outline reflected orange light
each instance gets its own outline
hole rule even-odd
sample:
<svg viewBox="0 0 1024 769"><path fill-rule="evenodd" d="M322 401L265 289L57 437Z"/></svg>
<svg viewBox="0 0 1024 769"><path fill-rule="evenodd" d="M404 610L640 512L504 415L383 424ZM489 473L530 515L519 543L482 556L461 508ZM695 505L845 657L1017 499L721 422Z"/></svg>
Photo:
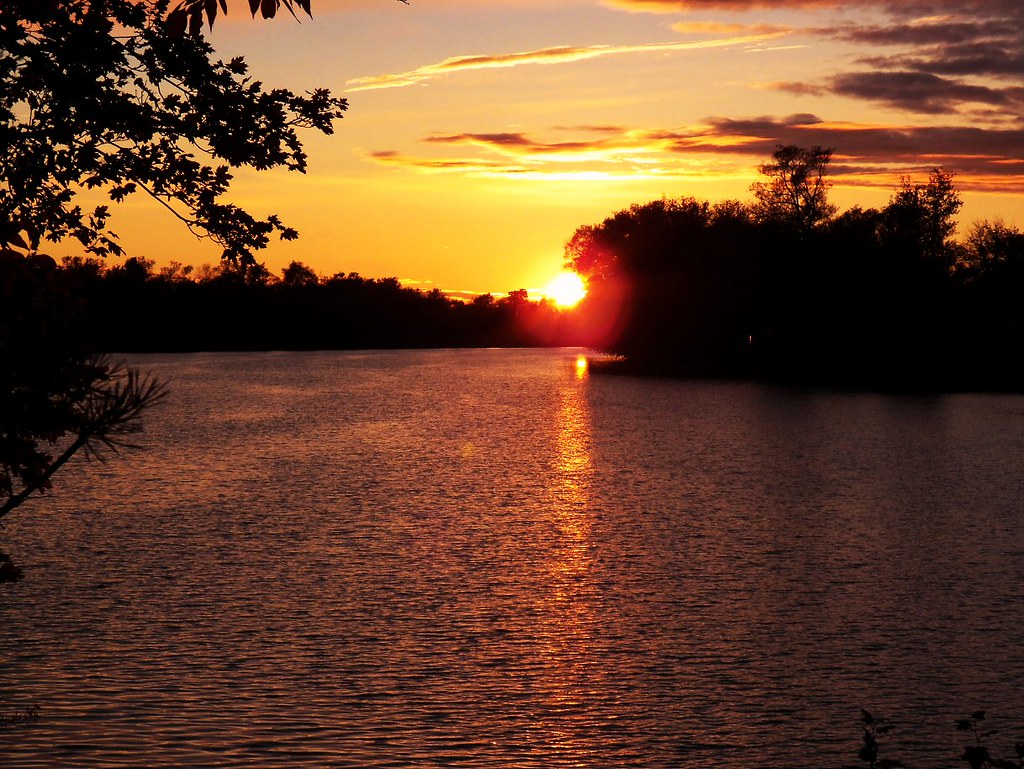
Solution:
<svg viewBox="0 0 1024 769"><path fill-rule="evenodd" d="M585 648L586 602L580 600L591 587L586 578L591 568L589 495L591 474L589 411L583 382L567 383L563 389L561 409L558 415L558 430L555 460L556 482L552 489L552 514L560 532L560 546L558 555L551 564L551 572L554 578L556 604L562 605L559 620L562 639L575 635L575 648ZM577 360L577 378L580 371Z"/></svg>
<svg viewBox="0 0 1024 769"><path fill-rule="evenodd" d="M531 685L545 707L540 709L537 728L542 731L557 754L559 766L593 766L593 745L586 735L592 731L593 716L587 703L592 691L604 691L606 673L593 664L594 640L607 616L596 611L600 588L597 582L592 530L591 491L592 473L590 410L587 395L588 384L579 374L586 371L587 359L579 355L572 370L563 369L558 409L553 414L555 428L547 506L554 532L547 549L549 585L537 595L538 675Z"/></svg>

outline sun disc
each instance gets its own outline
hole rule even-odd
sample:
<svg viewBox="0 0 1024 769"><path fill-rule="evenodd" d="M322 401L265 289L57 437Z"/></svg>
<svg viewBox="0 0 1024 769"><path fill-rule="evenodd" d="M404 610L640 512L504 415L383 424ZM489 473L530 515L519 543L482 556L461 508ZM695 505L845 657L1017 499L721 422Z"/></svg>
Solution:
<svg viewBox="0 0 1024 769"><path fill-rule="evenodd" d="M587 292L583 281L580 276L575 273L566 271L559 274L552 279L543 290L544 296L553 301L560 307L571 307L579 303L585 296Z"/></svg>

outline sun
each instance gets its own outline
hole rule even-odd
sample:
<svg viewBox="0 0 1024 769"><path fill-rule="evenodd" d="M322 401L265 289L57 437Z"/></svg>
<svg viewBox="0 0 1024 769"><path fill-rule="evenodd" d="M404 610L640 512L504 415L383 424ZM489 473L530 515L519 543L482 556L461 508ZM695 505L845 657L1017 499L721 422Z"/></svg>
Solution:
<svg viewBox="0 0 1024 769"><path fill-rule="evenodd" d="M552 278L542 290L543 295L560 307L568 308L577 305L586 295L587 291L583 281L579 275L573 272L564 271Z"/></svg>

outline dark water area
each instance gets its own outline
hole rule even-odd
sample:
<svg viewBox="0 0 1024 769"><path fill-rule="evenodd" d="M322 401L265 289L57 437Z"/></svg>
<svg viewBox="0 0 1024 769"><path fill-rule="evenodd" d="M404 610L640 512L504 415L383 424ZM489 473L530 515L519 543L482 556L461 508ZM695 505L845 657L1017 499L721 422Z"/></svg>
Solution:
<svg viewBox="0 0 1024 769"><path fill-rule="evenodd" d="M0 767L708 767L818 768L857 765L861 706L893 722L882 752L914 767L959 767L964 735L953 730L953 719L985 709L994 753L1008 754L1024 729L1024 397L1003 395L898 396L802 390L745 383L687 382L590 375L575 349L145 355L133 361L170 380L171 397L148 417L141 450L105 464L78 462L58 479L55 492L9 515L2 542L27 573L25 582L0 588L0 716L38 703L39 720L0 730Z"/></svg>

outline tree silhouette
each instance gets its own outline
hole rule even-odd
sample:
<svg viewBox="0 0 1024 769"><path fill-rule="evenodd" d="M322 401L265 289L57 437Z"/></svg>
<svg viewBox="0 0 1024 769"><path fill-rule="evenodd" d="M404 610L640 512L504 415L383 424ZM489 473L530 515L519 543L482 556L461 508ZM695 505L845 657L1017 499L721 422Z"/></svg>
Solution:
<svg viewBox="0 0 1024 769"><path fill-rule="evenodd" d="M318 284L318 277L314 270L302 263L297 261L292 261L282 272L282 283L287 286L293 287L312 286Z"/></svg>
<svg viewBox="0 0 1024 769"><path fill-rule="evenodd" d="M124 253L108 224L112 211L106 202L84 209L78 194L85 190L118 204L138 192L151 196L196 236L219 244L226 262L237 266L222 273L222 280L262 286L270 275L253 257L275 233L285 240L298 236L275 215L258 218L228 200L233 168L306 170L306 157L298 134L302 128L330 134L348 104L321 88L300 96L281 88L268 89L248 75L245 60L218 61L202 35L204 15L211 27L218 11L227 11L227 0L163 0L5 0L0 5L0 371L0 518L50 483L51 476L76 452L116 448L125 432L137 428L139 413L161 397L161 384L135 371L119 371L92 355L78 291L99 281L99 271L87 259L60 271L52 259L37 253L44 243L75 239L89 256ZM138 291L151 282L153 264L134 258L110 275L110 285ZM273 18L280 5L310 13L310 0L249 0L250 12ZM118 323L153 310L139 304Z"/></svg>
<svg viewBox="0 0 1024 769"><path fill-rule="evenodd" d="M910 178L905 176L901 178L901 187L892 197L886 209L886 228L889 236L900 241L901 248L912 251L916 258L923 259L948 267L952 264L951 239L957 227L956 216L964 204L955 186L953 173L943 168L934 168L929 174L929 180L923 184L914 184Z"/></svg>
<svg viewBox="0 0 1024 769"><path fill-rule="evenodd" d="M81 306L74 300L76 274L59 270L49 257L25 257L8 249L0 251L0 519L23 502L33 493L48 487L51 476L79 450L102 457L104 450L114 450L125 444L125 435L137 429L139 413L162 397L162 384L131 369L120 369L91 354L81 332Z"/></svg>
<svg viewBox="0 0 1024 769"><path fill-rule="evenodd" d="M396 278L369 279L350 272L322 278L310 267L294 261L276 278L260 266L223 263L216 268L202 267L185 275L182 267L155 270L147 259L129 259L123 266L107 266L97 259L65 258L54 280L66 283L76 299L76 320L72 327L88 333L86 341L92 349L132 352L162 352L208 350L266 350L571 345L580 343L574 324L575 312L561 310L552 303L531 301L525 290L516 290L499 299L489 294L468 303L451 298L436 288L428 292L402 286ZM145 323L124 322L125 318L144 317Z"/></svg>
<svg viewBox="0 0 1024 769"><path fill-rule="evenodd" d="M771 160L759 166L758 170L768 180L754 183L751 188L757 202L756 211L760 219L782 223L801 233L807 232L833 215L837 209L827 199L830 183L824 178L834 150L815 146L808 149L792 145L779 146L774 153Z"/></svg>
<svg viewBox="0 0 1024 769"><path fill-rule="evenodd" d="M716 206L690 197L674 200L662 199L617 212L599 225L580 227L566 245L566 266L587 277L588 293L580 308L595 320L595 345L629 357L643 367L699 373L740 367L743 350L754 328L755 286L761 283L763 260L754 260L753 220L743 206L729 201Z"/></svg>
<svg viewBox="0 0 1024 769"><path fill-rule="evenodd" d="M1024 287L1024 234L1000 221L980 221L972 226L957 254L957 260L954 268L961 281L968 285L983 286L988 290L1003 291L1009 294L1019 293Z"/></svg>
<svg viewBox="0 0 1024 769"><path fill-rule="evenodd" d="M59 3L11 0L0 6L0 30L5 42L0 64L0 172L6 183L0 190L0 245L36 251L43 241L78 240L87 253L102 255L123 252L107 226L111 208L103 204L86 211L76 202L79 189L102 191L115 204L138 192L150 195L199 237L218 242L226 259L253 261L253 252L266 246L273 232L288 240L297 235L274 215L259 219L226 200L234 167L247 166L260 170L283 166L303 173L307 162L297 131L307 127L329 134L348 105L321 88L301 97L285 89L267 89L247 75L245 60L215 61L211 46L199 36L174 36L163 22L170 0L152 2L68 0Z"/></svg>
<svg viewBox="0 0 1024 769"><path fill-rule="evenodd" d="M1024 304L1020 299L1024 294L1024 233L1001 222L976 222L955 250L956 256L952 276L955 301L953 323L957 336L958 346L969 358L965 363L976 369L999 371L998 381L1010 383L1018 379L1020 341L1024 336Z"/></svg>
<svg viewBox="0 0 1024 769"><path fill-rule="evenodd" d="M581 307L593 332L589 343L624 357L632 370L672 375L744 377L836 386L891 389L1024 388L1016 360L1024 325L1019 298L1024 287L1024 235L1002 223L977 225L962 244L952 239L961 202L950 172L934 168L924 184L904 179L884 210L853 208L838 215L827 199L824 177L832 150L780 147L760 169L770 180L754 185L755 200L749 204L731 201L715 204L690 198L636 204L596 224L579 227L565 246L566 266L587 278L589 292Z"/></svg>

